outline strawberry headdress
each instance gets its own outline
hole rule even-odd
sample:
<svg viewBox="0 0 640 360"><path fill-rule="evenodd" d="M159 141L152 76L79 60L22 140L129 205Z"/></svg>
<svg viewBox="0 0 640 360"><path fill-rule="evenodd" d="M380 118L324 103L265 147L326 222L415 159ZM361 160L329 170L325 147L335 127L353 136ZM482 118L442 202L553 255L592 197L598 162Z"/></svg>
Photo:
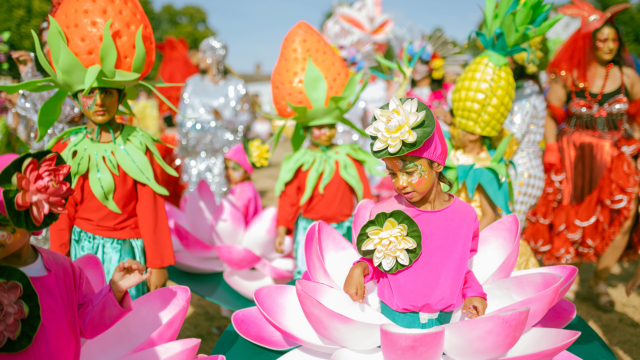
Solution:
<svg viewBox="0 0 640 360"><path fill-rule="evenodd" d="M304 139L303 127L334 124L341 122L366 136L363 130L357 127L344 116L355 103L366 83L357 91L358 84L362 78L362 73L350 76L348 68L344 61L318 31L306 22L302 21L296 24L284 38L279 57L272 74L271 81L273 101L278 114L284 118L290 118L297 122L292 141L295 150L299 149ZM276 135L275 139L279 138L283 125Z"/></svg>
<svg viewBox="0 0 640 360"><path fill-rule="evenodd" d="M155 43L151 26L138 0L129 0L109 2L87 0L63 1L54 16L49 16L50 27L47 39L50 50L49 54L43 54L37 34L32 31L36 48L36 54L40 63L49 76L44 78L13 85L0 86L0 90L11 93L21 90L37 92L59 89L42 107L38 116L38 132L40 141L60 115L62 104L68 94L74 95L81 91L87 93L93 87L111 87L125 90L139 84L149 88L172 108L174 108L152 85L142 80L152 68L155 58ZM133 114L127 101L123 99L123 105L129 114Z"/></svg>

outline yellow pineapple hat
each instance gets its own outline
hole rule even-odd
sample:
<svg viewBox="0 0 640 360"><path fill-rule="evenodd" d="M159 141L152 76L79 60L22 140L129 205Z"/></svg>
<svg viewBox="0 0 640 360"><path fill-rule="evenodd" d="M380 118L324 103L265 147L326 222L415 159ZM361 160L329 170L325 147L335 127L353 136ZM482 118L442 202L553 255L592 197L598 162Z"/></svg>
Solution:
<svg viewBox="0 0 640 360"><path fill-rule="evenodd" d="M468 132L489 137L497 136L501 132L502 125L511 109L515 93L515 81L507 58L523 51L532 52L521 45L535 38L545 34L563 15L558 15L548 20L552 4L543 4L543 0L486 0L485 4L484 19L482 31L473 31L470 36L475 35L485 50L467 66L457 81L452 94L454 125Z"/></svg>

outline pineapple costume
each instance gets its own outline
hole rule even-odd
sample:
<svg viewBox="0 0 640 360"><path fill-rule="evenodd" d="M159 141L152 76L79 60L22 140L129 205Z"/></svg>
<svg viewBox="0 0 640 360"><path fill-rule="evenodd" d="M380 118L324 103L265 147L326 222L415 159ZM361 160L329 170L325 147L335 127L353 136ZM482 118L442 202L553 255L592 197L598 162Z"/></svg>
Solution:
<svg viewBox="0 0 640 360"><path fill-rule="evenodd" d="M544 34L560 19L561 15L548 19L552 4L543 4L543 0L502 0L498 2L491 0L486 0L482 31L473 31L485 50L469 64L458 79L452 94L452 103L454 118L452 130L453 138L458 129L492 139L502 134L502 125L512 108L516 85L507 57L512 56L527 50L522 45L534 38ZM505 136L495 151L485 147L481 153L471 156L460 149L452 150L444 173L454 182L453 192L473 205L482 218L478 197L478 184L482 187L494 206L499 217L512 213L509 207L512 197L512 193L507 164L503 157L510 144L511 136ZM529 246L521 241L521 251L516 269L530 268L539 266Z"/></svg>
<svg viewBox="0 0 640 360"><path fill-rule="evenodd" d="M374 171L379 162L356 144L338 145L326 147L322 146L318 149L302 148L305 137L305 130L315 126L334 125L341 122L364 136L364 132L344 117L358 99L359 93L356 89L362 74L351 76L344 61L312 26L305 22L298 22L284 38L278 61L272 73L271 82L274 104L280 116L297 122L291 141L295 152L285 157L276 185L276 193L279 198L277 225L293 233L296 262L295 279L300 278L306 269L304 249L305 234L313 222L320 220L327 222L339 231L346 239L351 239L352 214L357 202L365 198L372 198L367 177L364 170ZM275 135L276 142L283 130L283 125Z"/></svg>
<svg viewBox="0 0 640 360"><path fill-rule="evenodd" d="M50 228L51 249L75 259L87 253L93 253L102 260L106 277L110 278L119 262L132 258L153 269L165 268L175 262L166 213L161 195L168 195L167 190L156 182L153 167L154 162L171 175L177 176L174 170L163 161L155 145L159 140L143 130L135 127L122 125L113 129L108 124L96 125L96 130L83 126L69 129L52 140L46 147L59 153L71 169L72 185L76 192L67 200L64 213ZM117 112L133 115L125 94L135 94L133 86L142 85L152 90L166 102L153 86L141 80L150 72L155 58L155 44L151 26L138 0L112 3L79 0L63 2L54 17L49 17L51 25L48 35L50 54L44 55L37 37L33 32L37 57L49 77L6 86L0 86L0 90L12 93L22 90L37 92L56 90L55 94L40 108L37 125L40 141L59 117L62 104L70 93L81 107L78 97L80 92L87 94L93 88L115 88L119 90L121 106L126 110ZM149 291L145 282L128 291L133 299ZM108 142L99 142L100 126L110 129L113 139Z"/></svg>

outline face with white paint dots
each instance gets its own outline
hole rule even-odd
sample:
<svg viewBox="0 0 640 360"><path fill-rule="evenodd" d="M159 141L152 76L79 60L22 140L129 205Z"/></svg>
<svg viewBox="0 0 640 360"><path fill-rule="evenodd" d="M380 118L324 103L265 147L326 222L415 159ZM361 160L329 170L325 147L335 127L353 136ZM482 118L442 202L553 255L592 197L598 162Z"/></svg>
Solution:
<svg viewBox="0 0 640 360"><path fill-rule="evenodd" d="M386 168L391 179L396 192L404 197L408 201L412 203L419 201L433 189L435 185L439 186L438 177L438 172L434 170L427 159L419 157L403 155L398 157L391 157L383 159L386 164Z"/></svg>
<svg viewBox="0 0 640 360"><path fill-rule="evenodd" d="M228 183L232 186L248 179L249 175L247 171L235 161L230 159L225 159L225 177Z"/></svg>

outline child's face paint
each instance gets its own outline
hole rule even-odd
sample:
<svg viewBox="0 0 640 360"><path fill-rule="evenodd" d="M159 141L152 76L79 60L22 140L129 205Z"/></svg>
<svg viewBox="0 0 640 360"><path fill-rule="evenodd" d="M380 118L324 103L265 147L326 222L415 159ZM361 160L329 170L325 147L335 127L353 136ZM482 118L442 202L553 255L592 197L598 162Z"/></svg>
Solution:
<svg viewBox="0 0 640 360"><path fill-rule="evenodd" d="M119 90L112 88L94 88L85 96L81 91L78 95L78 99L84 113L90 121L96 124L105 124L114 119L119 105Z"/></svg>
<svg viewBox="0 0 640 360"><path fill-rule="evenodd" d="M605 26L597 32L595 39L596 52L596 56L599 61L605 63L612 61L617 53L620 45L619 37L617 31L613 28L609 26Z"/></svg>
<svg viewBox="0 0 640 360"><path fill-rule="evenodd" d="M0 260L12 254L23 247L29 244L30 237L30 233L25 230L21 229L16 229L12 227L0 226Z"/></svg>
<svg viewBox="0 0 640 360"><path fill-rule="evenodd" d="M249 178L249 175L245 169L241 167L238 163L230 159L225 159L225 177L228 183L232 186Z"/></svg>
<svg viewBox="0 0 640 360"><path fill-rule="evenodd" d="M336 134L337 130L334 125L325 125L321 126L315 126L311 127L310 138L313 145L320 146L325 146L327 147L331 145Z"/></svg>
<svg viewBox="0 0 640 360"><path fill-rule="evenodd" d="M390 177L393 183L395 191L403 196L410 202L417 202L430 192L435 184L439 183L436 180L438 175L436 171L432 169L427 159L411 156L405 156L386 158L384 160Z"/></svg>

